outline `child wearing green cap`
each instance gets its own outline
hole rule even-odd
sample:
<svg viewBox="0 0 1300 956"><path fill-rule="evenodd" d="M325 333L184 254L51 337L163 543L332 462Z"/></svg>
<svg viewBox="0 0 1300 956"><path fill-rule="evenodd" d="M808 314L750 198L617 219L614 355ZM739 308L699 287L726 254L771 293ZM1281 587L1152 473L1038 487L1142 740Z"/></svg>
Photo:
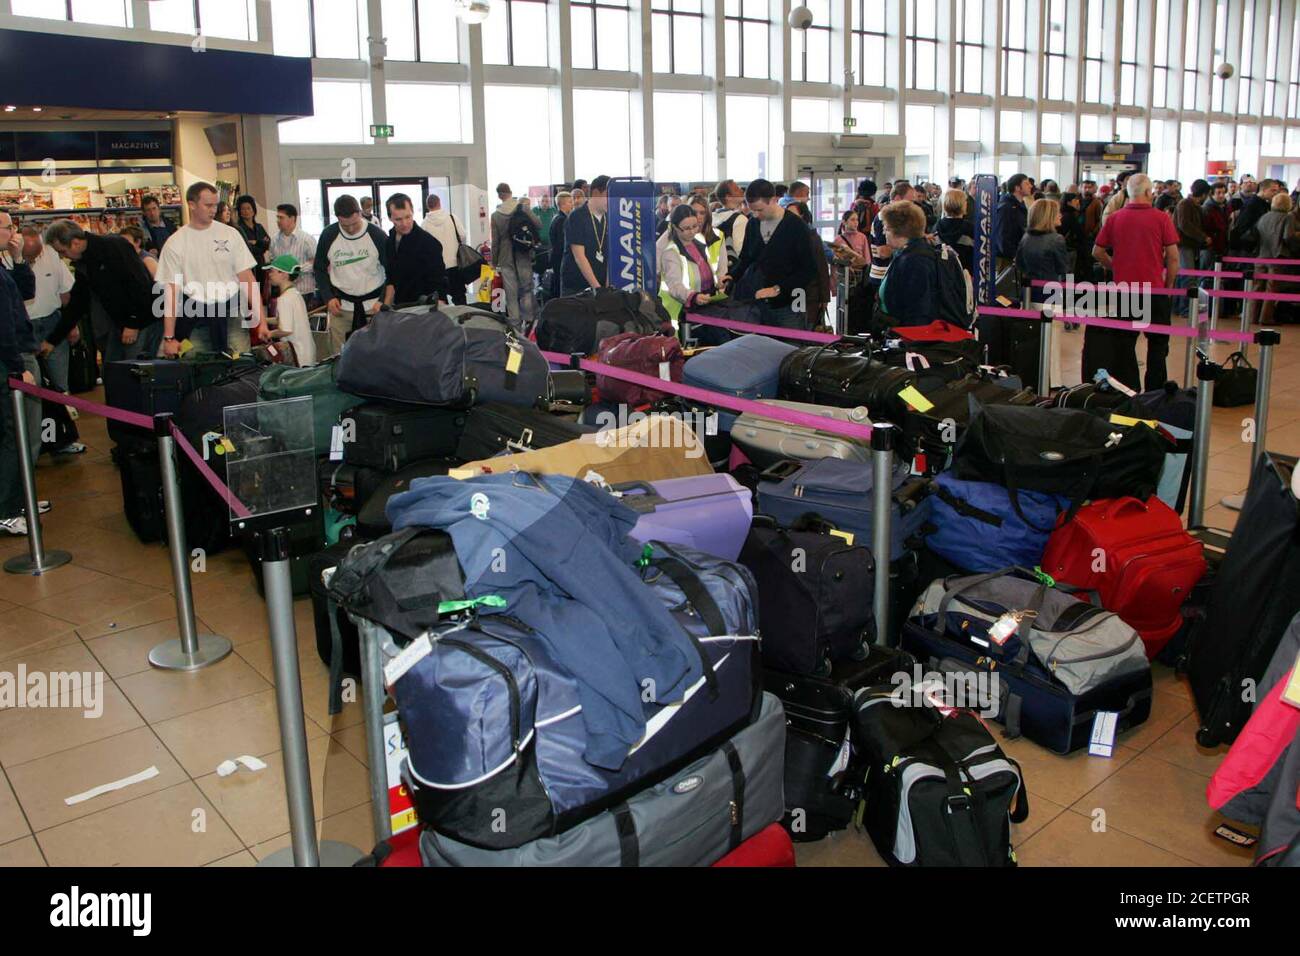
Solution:
<svg viewBox="0 0 1300 956"><path fill-rule="evenodd" d="M296 258L288 253L275 257L269 264L267 273L271 284L277 293L277 328L271 331L273 339L287 339L293 347L299 366L315 365L317 361L315 345L308 318L308 312L305 301L292 282L301 272L302 267Z"/></svg>

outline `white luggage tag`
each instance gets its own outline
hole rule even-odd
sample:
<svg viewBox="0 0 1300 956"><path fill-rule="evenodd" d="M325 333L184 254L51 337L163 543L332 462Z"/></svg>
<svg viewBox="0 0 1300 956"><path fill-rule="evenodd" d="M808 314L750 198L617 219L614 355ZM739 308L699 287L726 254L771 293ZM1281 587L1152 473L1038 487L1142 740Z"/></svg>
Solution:
<svg viewBox="0 0 1300 956"><path fill-rule="evenodd" d="M1095 715L1089 746L1089 754L1108 758L1113 757L1115 738L1117 730L1118 712L1098 711Z"/></svg>
<svg viewBox="0 0 1300 956"><path fill-rule="evenodd" d="M429 636L426 632L414 640L395 657L388 661L384 668L384 674L385 686L390 688L413 666L432 652L432 646Z"/></svg>
<svg viewBox="0 0 1300 956"><path fill-rule="evenodd" d="M988 634L991 641L1000 647L1004 645L1019 629L1024 619L1036 616L1034 611L1008 611L999 617L989 629Z"/></svg>
<svg viewBox="0 0 1300 956"><path fill-rule="evenodd" d="M343 458L343 448L344 436L342 424L336 424L332 427L329 457L329 461L341 461Z"/></svg>

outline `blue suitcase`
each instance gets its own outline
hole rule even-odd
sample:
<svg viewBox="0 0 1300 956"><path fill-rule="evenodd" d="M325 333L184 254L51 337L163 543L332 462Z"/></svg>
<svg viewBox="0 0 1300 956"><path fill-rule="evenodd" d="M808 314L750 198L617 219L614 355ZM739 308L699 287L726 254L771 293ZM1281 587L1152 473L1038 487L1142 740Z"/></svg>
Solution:
<svg viewBox="0 0 1300 956"><path fill-rule="evenodd" d="M1033 567L1040 564L1058 515L1070 508L1068 498L1038 492L1020 491L1016 502L1002 485L957 479L948 471L935 477L931 516L933 531L926 537L926 546L936 554L960 568L972 572L991 571L1011 566Z"/></svg>
<svg viewBox="0 0 1300 956"><path fill-rule="evenodd" d="M852 534L852 543L870 547L873 539L873 471L871 465L834 458L825 458L807 462L783 461L761 473L757 493L757 511L775 518L783 527L790 527L800 518L812 514L835 530ZM930 517L930 500L923 495L925 481L910 480L910 469L907 463L897 463L894 470L890 561L897 561L915 546L907 543L918 538Z"/></svg>
<svg viewBox="0 0 1300 956"><path fill-rule="evenodd" d="M683 372L683 383L751 400L777 397L781 363L785 356L796 350L795 346L763 335L748 334L694 356L686 362ZM719 431L729 433L737 416L733 411L719 410Z"/></svg>

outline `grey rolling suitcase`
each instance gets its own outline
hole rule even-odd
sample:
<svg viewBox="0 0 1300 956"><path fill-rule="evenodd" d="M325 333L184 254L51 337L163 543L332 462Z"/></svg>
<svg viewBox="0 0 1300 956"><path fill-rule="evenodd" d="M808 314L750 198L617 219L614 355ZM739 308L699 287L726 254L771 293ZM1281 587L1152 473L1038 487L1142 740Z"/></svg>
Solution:
<svg viewBox="0 0 1300 956"><path fill-rule="evenodd" d="M420 853L425 867L493 866L502 867L547 866L617 867L622 866L709 866L784 814L783 778L786 724L783 706L774 695L764 694L759 718L713 752L606 811L562 833L503 850L484 849L460 843L427 828L420 836Z"/></svg>
<svg viewBox="0 0 1300 956"><path fill-rule="evenodd" d="M836 434L818 431L805 426L793 425L747 412L739 415L731 432L732 443L760 470L767 468L782 460L812 460L830 457L870 464L869 445ZM774 399L761 399L761 403L856 424L871 424L866 407L844 408Z"/></svg>

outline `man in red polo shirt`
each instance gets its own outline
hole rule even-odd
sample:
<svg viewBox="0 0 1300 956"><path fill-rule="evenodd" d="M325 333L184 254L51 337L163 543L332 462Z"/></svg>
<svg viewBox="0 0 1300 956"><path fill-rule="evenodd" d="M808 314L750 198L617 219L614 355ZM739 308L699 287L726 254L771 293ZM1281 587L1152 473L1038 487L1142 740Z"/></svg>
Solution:
<svg viewBox="0 0 1300 956"><path fill-rule="evenodd" d="M1104 268L1112 271L1114 281L1134 287L1147 282L1153 287L1173 288L1178 272L1178 233L1169 216L1153 207L1152 184L1148 176L1138 173L1128 178L1124 185L1129 199L1125 206L1108 216L1095 242L1092 255ZM1136 332L1087 327L1082 358L1083 382L1091 381L1097 369L1105 368L1110 375L1132 388L1150 391L1162 388L1167 380L1168 335L1148 333L1145 383L1140 379L1136 354ZM1170 325L1171 298L1153 294L1148 298L1142 297L1147 319L1153 324ZM1121 302L1136 303L1138 296L1121 297ZM1137 318L1130 313L1117 318Z"/></svg>

